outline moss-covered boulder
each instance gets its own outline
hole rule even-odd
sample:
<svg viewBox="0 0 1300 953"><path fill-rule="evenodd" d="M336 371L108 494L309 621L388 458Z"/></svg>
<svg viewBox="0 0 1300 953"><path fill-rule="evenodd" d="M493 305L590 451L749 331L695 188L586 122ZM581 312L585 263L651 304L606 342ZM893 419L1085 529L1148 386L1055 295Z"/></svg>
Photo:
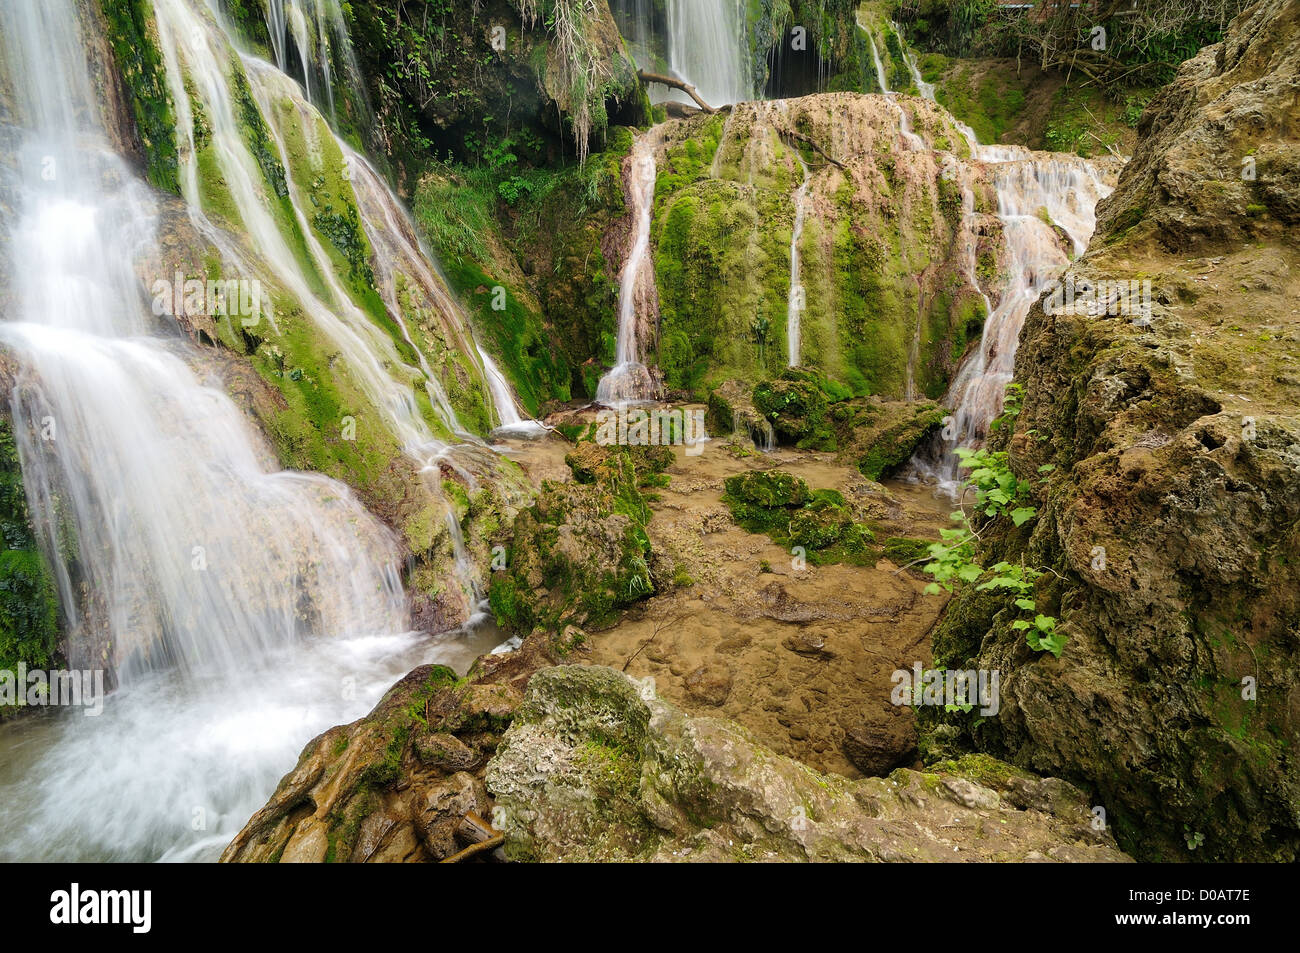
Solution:
<svg viewBox="0 0 1300 953"><path fill-rule="evenodd" d="M725 482L726 494L736 500L766 508L792 507L804 505L810 498L810 490L802 479L780 470L749 472L728 478Z"/></svg>
<svg viewBox="0 0 1300 953"><path fill-rule="evenodd" d="M263 808L256 813L223 852L222 862L432 862L446 859L470 843L461 834L465 816L471 812L490 824L493 818L492 802L481 781L485 767L522 700L522 690L537 669L550 665L580 636L573 630L530 638L515 652L480 657L463 679L445 665L420 666L393 685L368 715L351 724L330 729L311 741Z"/></svg>
<svg viewBox="0 0 1300 953"><path fill-rule="evenodd" d="M852 515L842 503L823 497L813 500L790 516L788 530L791 541L796 545L811 549L824 549L837 543L853 525Z"/></svg>
<svg viewBox="0 0 1300 953"><path fill-rule="evenodd" d="M778 434L789 442L798 443L817 436L822 432L827 410L826 398L820 387L809 381L779 379L761 383L755 387L753 395L754 405L772 424Z"/></svg>
<svg viewBox="0 0 1300 953"><path fill-rule="evenodd" d="M840 492L825 489L811 490L803 480L780 470L746 472L725 480L723 501L729 508L735 523L750 532L766 534L786 548L799 546L808 560L816 564L845 561L857 564L874 563L874 535L870 528L855 521L854 514Z"/></svg>
<svg viewBox="0 0 1300 953"><path fill-rule="evenodd" d="M616 611L655 592L651 571L651 545L645 529L651 515L643 490L664 480L662 471L672 460L671 452L661 447L604 447L585 441L567 456L576 482L545 481L533 505L518 513L507 535L507 565L492 575L488 598L499 624L511 630L526 633L540 627L556 632L566 625L599 625L611 622Z"/></svg>
<svg viewBox="0 0 1300 953"><path fill-rule="evenodd" d="M1030 860L1125 861L1108 833L1094 831L1086 802L1078 791L1054 779L1041 780L992 760L946 764L924 773L907 770L854 782L817 772L765 748L732 723L714 718L690 717L655 696L653 689L609 668L562 666L537 673L484 777L506 836L506 856L524 861L650 861L654 862Z"/></svg>

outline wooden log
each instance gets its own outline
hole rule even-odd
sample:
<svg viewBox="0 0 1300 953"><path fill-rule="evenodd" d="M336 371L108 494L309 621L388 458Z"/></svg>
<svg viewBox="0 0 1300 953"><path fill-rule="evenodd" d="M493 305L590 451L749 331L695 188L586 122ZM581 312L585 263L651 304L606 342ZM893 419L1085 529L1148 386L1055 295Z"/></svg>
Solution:
<svg viewBox="0 0 1300 953"><path fill-rule="evenodd" d="M662 74L649 73L643 70L638 70L638 77L644 83L657 83L677 89L685 93L692 98L702 111L713 115L717 110L707 104L700 96L694 86L682 80Z"/></svg>
<svg viewBox="0 0 1300 953"><path fill-rule="evenodd" d="M827 162L841 169L845 169L844 164L834 158L814 140L807 136L792 130L777 127L778 135L806 144Z"/></svg>
<svg viewBox="0 0 1300 953"><path fill-rule="evenodd" d="M457 863L484 852L491 851L493 859L504 862L506 858L501 847L504 842L504 834L496 829L488 822L473 812L468 812L462 819L456 831L457 838L470 846L444 859L441 863Z"/></svg>

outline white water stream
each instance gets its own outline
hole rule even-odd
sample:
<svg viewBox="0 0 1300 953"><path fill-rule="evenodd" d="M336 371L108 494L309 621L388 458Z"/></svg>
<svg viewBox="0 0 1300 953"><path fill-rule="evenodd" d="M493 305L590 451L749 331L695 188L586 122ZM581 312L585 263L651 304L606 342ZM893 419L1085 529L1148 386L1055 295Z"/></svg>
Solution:
<svg viewBox="0 0 1300 953"><path fill-rule="evenodd" d="M15 103L18 149L0 173L14 206L7 243L12 281L0 344L18 367L12 410L29 503L59 584L72 666L109 668L120 685L97 718L69 708L32 715L0 727L0 859L201 859L213 857L268 795L304 743L322 730L363 715L396 678L421 661L440 660L462 668L500 639L490 628L468 628L433 639L411 632L393 535L360 505L346 486L319 475L276 471L272 454L184 338L153 315L135 263L159 256L154 194L112 150L91 78L76 0L6 0L0 7L0 40ZM188 0L157 0L154 7L181 134L181 181L194 223L238 267L248 258L209 221L200 196L187 77L211 130L221 171L251 248L276 287L294 296L339 350L344 366L409 450L432 469L452 445L435 434L412 397L411 382L421 378L447 432L461 429L434 374L404 365L392 341L353 304L305 220L304 198L290 175L288 197L324 295L318 294L268 209L266 187L235 120L226 36L211 11ZM244 57L248 81L287 170L290 165L276 110L315 114L296 84L270 65ZM362 185L357 204L383 203L382 191ZM366 215L372 241L380 228Z"/></svg>
<svg viewBox="0 0 1300 953"><path fill-rule="evenodd" d="M801 318L806 305L806 292L802 284L800 242L803 235L807 212L810 182L810 170L796 150L795 154L803 173L803 180L795 194L795 213L790 252L790 282L787 312L787 335L788 363L791 368L799 365L801 353Z"/></svg>
<svg viewBox="0 0 1300 953"><path fill-rule="evenodd" d="M655 399L658 387L653 374L643 363L641 328L649 322L655 301L654 286L655 280L650 238L657 169L655 155L657 139L653 132L638 137L632 148L627 188L633 215L632 243L621 274L615 367L599 381L596 398L600 403L611 405Z"/></svg>
<svg viewBox="0 0 1300 953"><path fill-rule="evenodd" d="M954 124L969 143L972 161L992 166L1005 248L1006 286L994 308L976 275L975 197L969 180L962 176L963 244L963 269L971 286L985 300L987 315L978 349L964 361L950 387L947 402L953 409L953 439L939 442L919 453L911 465L920 476L951 490L961 482L956 449L976 446L987 436L991 422L1002 410L1006 385L1012 381L1020 332L1030 308L1065 270L1072 257L1084 252L1095 228L1095 205L1111 191L1093 162L1074 156L1033 152L1021 146L981 145L971 127L953 118ZM904 46L904 60L921 97L934 102L935 87L922 78L914 54ZM867 35L881 89L894 100L871 28L859 16L859 25ZM909 142L916 137L907 121L907 112L900 107L902 133ZM1070 238L1071 254L1062 249L1058 227Z"/></svg>

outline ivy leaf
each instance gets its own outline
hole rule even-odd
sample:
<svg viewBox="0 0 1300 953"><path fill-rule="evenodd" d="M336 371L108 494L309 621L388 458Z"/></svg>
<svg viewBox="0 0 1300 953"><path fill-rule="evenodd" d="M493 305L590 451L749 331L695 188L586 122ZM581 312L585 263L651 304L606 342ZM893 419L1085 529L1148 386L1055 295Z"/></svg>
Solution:
<svg viewBox="0 0 1300 953"><path fill-rule="evenodd" d="M1019 608L1026 611L1036 611L1036 604L1035 600L1024 598L1015 599L1015 605Z"/></svg>
<svg viewBox="0 0 1300 953"><path fill-rule="evenodd" d="M1016 527L1021 526L1028 521L1036 517L1038 511L1033 507L1021 507L1011 511L1010 515Z"/></svg>
<svg viewBox="0 0 1300 953"><path fill-rule="evenodd" d="M969 563L960 567L957 572L957 576L963 581L968 582L974 582L983 572L983 568L976 564Z"/></svg>

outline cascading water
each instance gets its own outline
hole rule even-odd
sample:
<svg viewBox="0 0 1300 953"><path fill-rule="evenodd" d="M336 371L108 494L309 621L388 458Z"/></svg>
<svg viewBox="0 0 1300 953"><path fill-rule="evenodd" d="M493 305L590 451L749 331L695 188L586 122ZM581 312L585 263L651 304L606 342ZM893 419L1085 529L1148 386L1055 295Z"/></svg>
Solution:
<svg viewBox="0 0 1300 953"><path fill-rule="evenodd" d="M322 729L361 716L396 677L431 657L464 666L496 636L449 637L441 648L409 630L409 611L397 569L395 540L341 484L319 475L276 472L273 459L198 352L152 315L135 261L158 258L154 195L112 150L89 71L77 0L6 0L0 7L0 34L18 128L15 161L0 167L15 208L7 244L12 279L0 343L18 369L11 410L30 508L61 594L72 666L109 668L119 687L98 718L67 708L5 726L0 739L0 859L178 859L212 857L262 802L304 743ZM244 225L276 281L336 322L349 366L370 385L398 431L418 415L404 413L393 381L362 331L334 317L307 289L297 262L266 218L228 115L229 91L211 43L213 21L178 2L159 2L157 12L172 77L180 63L201 94L232 192ZM220 234L199 208L192 139L181 179L203 235ZM194 128L187 95L176 101L182 129ZM411 436L429 434L411 421Z"/></svg>
<svg viewBox="0 0 1300 953"><path fill-rule="evenodd" d="M898 103L896 93L890 89L886 70L878 49L873 31L865 21L861 9L857 16L857 24L866 35L876 74L877 81L882 93L898 112L900 134L908 148L913 151L922 151L928 148L923 139L915 133L911 125L910 117L905 109Z"/></svg>
<svg viewBox="0 0 1300 953"><path fill-rule="evenodd" d="M326 111L332 119L335 115L336 62L343 67L345 81L351 83L353 89L360 90L360 72L349 37L340 0L266 0L266 20L273 53L277 67L286 74L290 72L290 51L296 53L302 83L307 99L316 106Z"/></svg>
<svg viewBox="0 0 1300 953"><path fill-rule="evenodd" d="M155 0L155 14L173 99L178 105L178 132L184 144L183 189L193 217L203 223L204 233L214 230L206 220L190 106L191 89L202 106L222 184L230 193L251 246L321 331L339 347L346 366L406 450L418 462L430 492L441 497L441 468L445 465L467 478L466 469L455 461L459 447L448 438L477 442L461 423L441 383L412 334L399 300L393 263L399 263L431 306L452 317L450 332L459 353L474 354L471 337L415 240L405 213L375 171L332 132L295 82L270 64L244 53L236 59L249 94L265 122L281 166L290 173L295 159L286 144L290 136L302 137L318 164L335 160L346 168L367 237L376 249L387 314L421 367L410 367L390 336L355 302L310 223L312 200L292 173L285 176L286 197L307 254L306 263L294 251L273 210L277 195L269 194L262 169L247 148L238 108L240 92L231 61L231 39L217 20L192 0ZM477 602L481 585L464 549L453 506L444 502L444 519L455 554L460 587L469 602ZM411 379L420 380L437 420L426 419L412 390ZM330 159L330 144L340 152L336 159Z"/></svg>
<svg viewBox="0 0 1300 953"><path fill-rule="evenodd" d="M1095 205L1111 191L1091 162L1071 156L1036 154L1020 146L981 145L971 128L953 117L952 121L968 142L974 162L997 166L994 176L1010 281L996 308L992 308L975 272L976 245L974 192L968 179L962 178L963 243L963 271L972 288L984 298L987 316L978 351L963 363L949 390L955 436L922 450L911 463L914 472L952 491L959 483L959 460L955 450L980 443L1003 405L1005 386L1012 380L1020 330L1032 305L1070 263L1054 226L1059 226L1069 236L1075 257L1085 251L1095 226ZM866 33L881 90L894 101L872 31L860 13L857 24ZM914 55L904 46L903 57L915 86L924 99L935 100L935 86L923 80ZM924 142L911 130L906 111L900 107L900 129L910 148L925 148Z"/></svg>
<svg viewBox="0 0 1300 953"><path fill-rule="evenodd" d="M353 186L372 247L376 248L383 296L390 312L399 324L404 338L418 355L422 371L432 387L440 385L422 350L415 346L402 314L399 284L409 292L411 281L417 285L422 296L444 313L459 313L459 307L446 289L446 283L437 274L431 258L418 238L406 211L368 160L339 139L338 144L352 175ZM545 430L542 424L520 416L515 396L507 380L485 349L475 343L474 350L482 366L499 429L519 433ZM444 393L439 390L438 403L449 407Z"/></svg>
<svg viewBox="0 0 1300 953"><path fill-rule="evenodd" d="M627 189L633 214L633 241L621 275L616 353L616 366L599 381L596 401L609 405L655 399L659 387L654 375L642 362L641 325L656 310L655 280L650 245L650 237L657 170L655 157L657 139L652 132L638 138L634 144L629 165Z"/></svg>
<svg viewBox="0 0 1300 953"><path fill-rule="evenodd" d="M745 35L745 0L667 0L669 66L674 72L694 85L705 102L715 108L754 98L754 83Z"/></svg>
<svg viewBox="0 0 1300 953"><path fill-rule="evenodd" d="M803 173L803 180L795 195L795 214L790 253L790 287L788 296L787 327L788 362L790 367L799 365L801 350L801 318L805 305L805 290L801 283L801 261L799 245L803 234L807 211L810 181L810 173L806 162L795 152Z"/></svg>
<svg viewBox="0 0 1300 953"><path fill-rule="evenodd" d="M1094 207L1110 190L1089 162L1071 157L1033 155L1024 150L1019 158L1001 161L993 173L998 197L997 214L1002 223L1009 283L986 320L978 350L962 364L948 394L953 408L955 441L946 443L927 460L923 455L914 462L921 472L943 484L954 485L960 476L955 448L974 446L987 435L989 426L1002 408L1006 386L1013 378L1020 331L1031 307L1070 264L1070 255L1062 248L1056 225L1069 236L1076 256L1085 250L1095 225Z"/></svg>
<svg viewBox="0 0 1300 953"><path fill-rule="evenodd" d="M611 6L621 15L625 35L640 66L650 72L668 72L694 86L701 97L714 109L752 99L756 93L750 50L746 35L747 25L745 0L668 0L661 11L648 0L612 0ZM656 101L671 100L694 105L684 92L657 85L650 90Z"/></svg>

